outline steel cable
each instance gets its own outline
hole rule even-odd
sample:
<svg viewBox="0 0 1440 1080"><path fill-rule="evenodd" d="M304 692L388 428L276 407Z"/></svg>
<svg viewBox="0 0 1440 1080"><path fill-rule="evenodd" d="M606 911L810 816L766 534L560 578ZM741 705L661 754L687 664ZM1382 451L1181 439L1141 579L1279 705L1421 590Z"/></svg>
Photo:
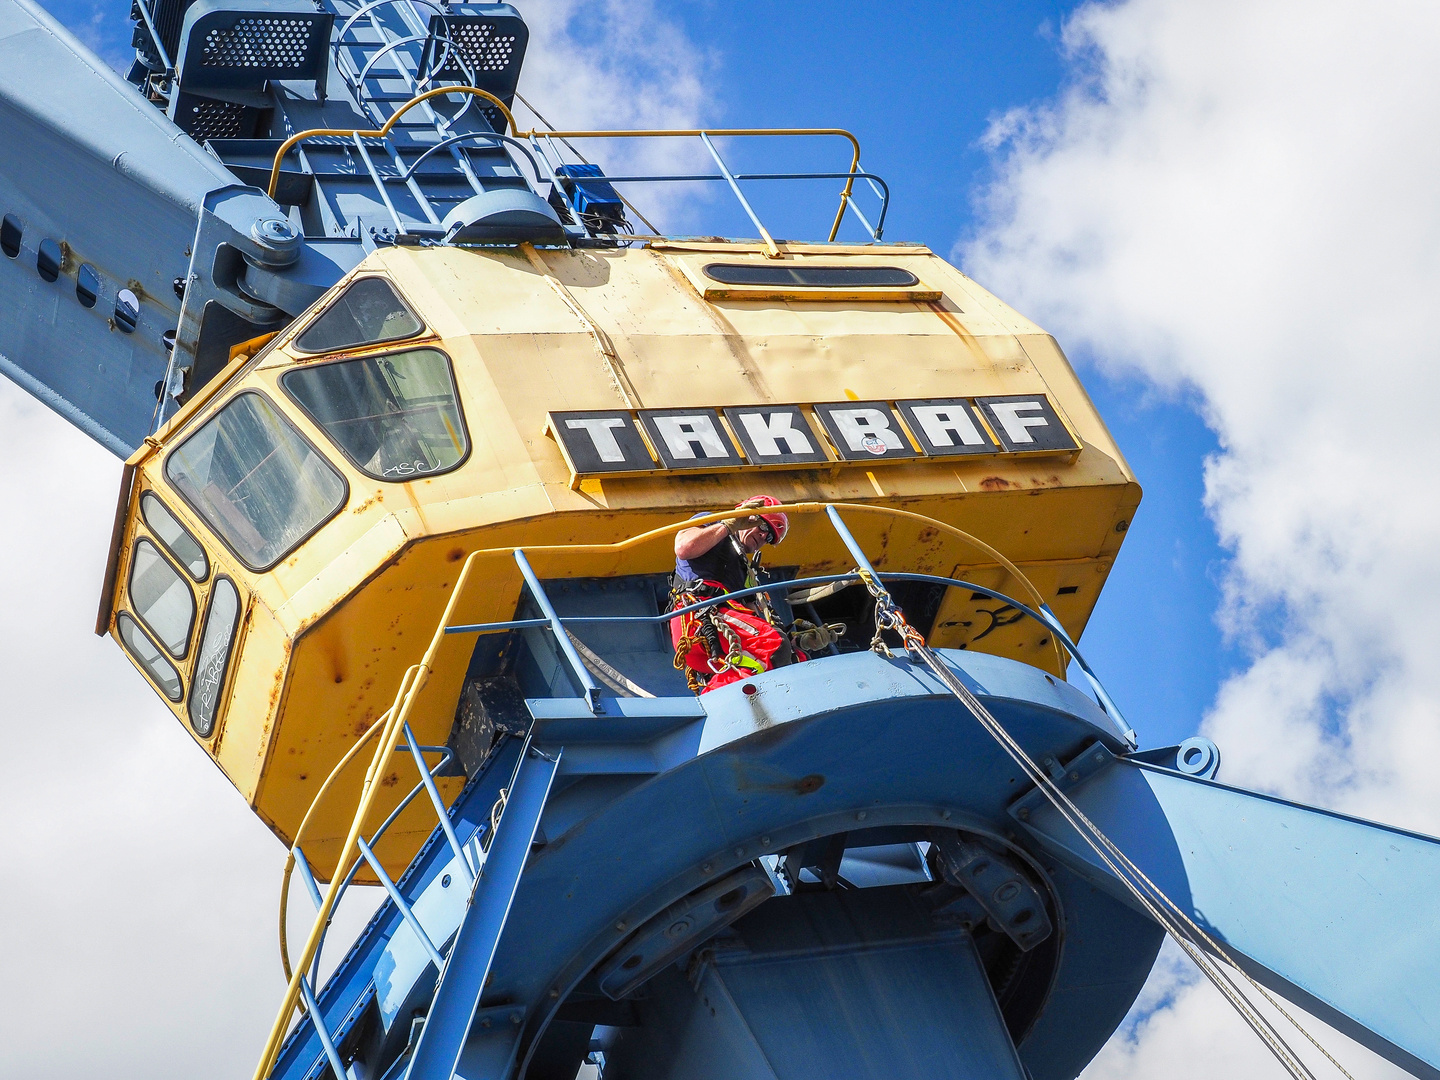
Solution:
<svg viewBox="0 0 1440 1080"><path fill-rule="evenodd" d="M899 633L907 651L920 660L965 707L1026 774L1067 822L1153 919L1160 925L1219 991L1295 1080L1316 1080L1315 1075L1274 1026L1245 995L1233 978L1203 951L1207 947L1236 971L1348 1080L1355 1080L1324 1046L1241 967L1228 952L1186 914L1093 823L934 652L894 605L887 591L863 568L859 574L877 602L876 650L890 654L881 637L884 628Z"/></svg>

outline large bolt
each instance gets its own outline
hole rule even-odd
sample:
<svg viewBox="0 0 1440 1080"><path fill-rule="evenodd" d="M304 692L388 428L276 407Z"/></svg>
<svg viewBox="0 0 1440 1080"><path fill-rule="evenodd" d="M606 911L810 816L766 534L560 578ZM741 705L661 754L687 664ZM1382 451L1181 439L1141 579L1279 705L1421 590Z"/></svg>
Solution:
<svg viewBox="0 0 1440 1080"><path fill-rule="evenodd" d="M252 236L257 242L267 246L287 246L299 237L297 232L287 219L278 217L266 217L257 220L252 226Z"/></svg>

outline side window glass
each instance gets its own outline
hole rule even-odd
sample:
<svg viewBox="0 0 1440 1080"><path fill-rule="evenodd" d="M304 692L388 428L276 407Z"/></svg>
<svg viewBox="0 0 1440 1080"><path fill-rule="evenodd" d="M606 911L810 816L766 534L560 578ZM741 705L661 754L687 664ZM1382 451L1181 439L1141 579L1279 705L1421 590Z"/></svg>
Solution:
<svg viewBox="0 0 1440 1080"><path fill-rule="evenodd" d="M399 482L456 468L468 451L468 439L448 358L434 349L417 349L402 353L324 364L290 371L281 380L285 389L360 470L377 479Z"/></svg>
<svg viewBox="0 0 1440 1080"><path fill-rule="evenodd" d="M422 325L389 283L382 278L370 277L356 280L306 329L296 338L295 347L302 351L315 353L328 352L359 345L395 341L414 336L422 330Z"/></svg>
<svg viewBox="0 0 1440 1080"><path fill-rule="evenodd" d="M142 516L147 526L171 554L175 556L197 582L204 581L209 572L208 561L202 548L196 540L152 492L145 492L141 497L140 503Z"/></svg>
<svg viewBox="0 0 1440 1080"><path fill-rule="evenodd" d="M169 662L134 620L127 614L122 612L117 617L117 633L123 645L136 661L150 676L159 687L162 693L173 702L179 702L183 695L180 677L174 666Z"/></svg>
<svg viewBox="0 0 1440 1080"><path fill-rule="evenodd" d="M206 739L213 733L217 708L224 685L240 611L239 592L229 578L219 577L212 588L209 606L201 636L199 653L192 681L188 710L192 727L198 736Z"/></svg>
<svg viewBox="0 0 1440 1080"><path fill-rule="evenodd" d="M178 659L186 656L195 615L194 595L179 573L148 539L140 539L134 544L129 582L129 599L136 616L154 635L171 655Z"/></svg>
<svg viewBox="0 0 1440 1080"><path fill-rule="evenodd" d="M342 506L347 493L343 478L266 399L252 392L238 395L170 454L165 463L166 477L246 565L253 570L267 570L297 546Z"/></svg>

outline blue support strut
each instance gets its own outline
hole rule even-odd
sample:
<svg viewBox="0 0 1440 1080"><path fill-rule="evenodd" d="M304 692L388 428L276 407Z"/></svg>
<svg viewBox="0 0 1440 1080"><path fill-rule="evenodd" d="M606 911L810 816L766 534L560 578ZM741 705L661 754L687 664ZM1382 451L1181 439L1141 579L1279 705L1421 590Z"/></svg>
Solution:
<svg viewBox="0 0 1440 1080"><path fill-rule="evenodd" d="M552 759L527 746L521 757L496 831L452 949L443 968L434 999L406 1075L407 1080L452 1080L483 991L559 763L560 753Z"/></svg>
<svg viewBox="0 0 1440 1080"><path fill-rule="evenodd" d="M1113 759L1091 771L1076 762L1067 763L1067 775L1082 774L1067 793L1077 806L1187 915L1204 929L1256 980L1417 1077L1440 1080L1440 935L1440 840L1257 794L1128 759ZM1013 806L1010 813L1063 864L1129 905L1134 899L1048 801L1034 791ZM1081 756L1109 756L1094 747Z"/></svg>

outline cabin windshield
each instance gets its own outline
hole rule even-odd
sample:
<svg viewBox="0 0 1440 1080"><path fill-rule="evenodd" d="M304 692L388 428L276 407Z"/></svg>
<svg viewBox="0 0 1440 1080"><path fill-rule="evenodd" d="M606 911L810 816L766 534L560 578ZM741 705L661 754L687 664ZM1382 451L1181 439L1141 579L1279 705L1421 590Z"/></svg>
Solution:
<svg viewBox="0 0 1440 1080"><path fill-rule="evenodd" d="M347 493L344 479L266 399L253 391L239 394L167 457L165 476L245 564L253 570L267 570L297 546L342 506Z"/></svg>
<svg viewBox="0 0 1440 1080"><path fill-rule="evenodd" d="M134 546L129 587L130 598L136 615L176 659L186 656L195 615L195 602L192 592L179 573L148 539L139 539Z"/></svg>
<svg viewBox="0 0 1440 1080"><path fill-rule="evenodd" d="M359 469L375 479L398 481L445 472L457 466L467 454L468 441L448 357L435 349L415 349L400 353L332 363L289 371L281 381L285 389Z"/></svg>

